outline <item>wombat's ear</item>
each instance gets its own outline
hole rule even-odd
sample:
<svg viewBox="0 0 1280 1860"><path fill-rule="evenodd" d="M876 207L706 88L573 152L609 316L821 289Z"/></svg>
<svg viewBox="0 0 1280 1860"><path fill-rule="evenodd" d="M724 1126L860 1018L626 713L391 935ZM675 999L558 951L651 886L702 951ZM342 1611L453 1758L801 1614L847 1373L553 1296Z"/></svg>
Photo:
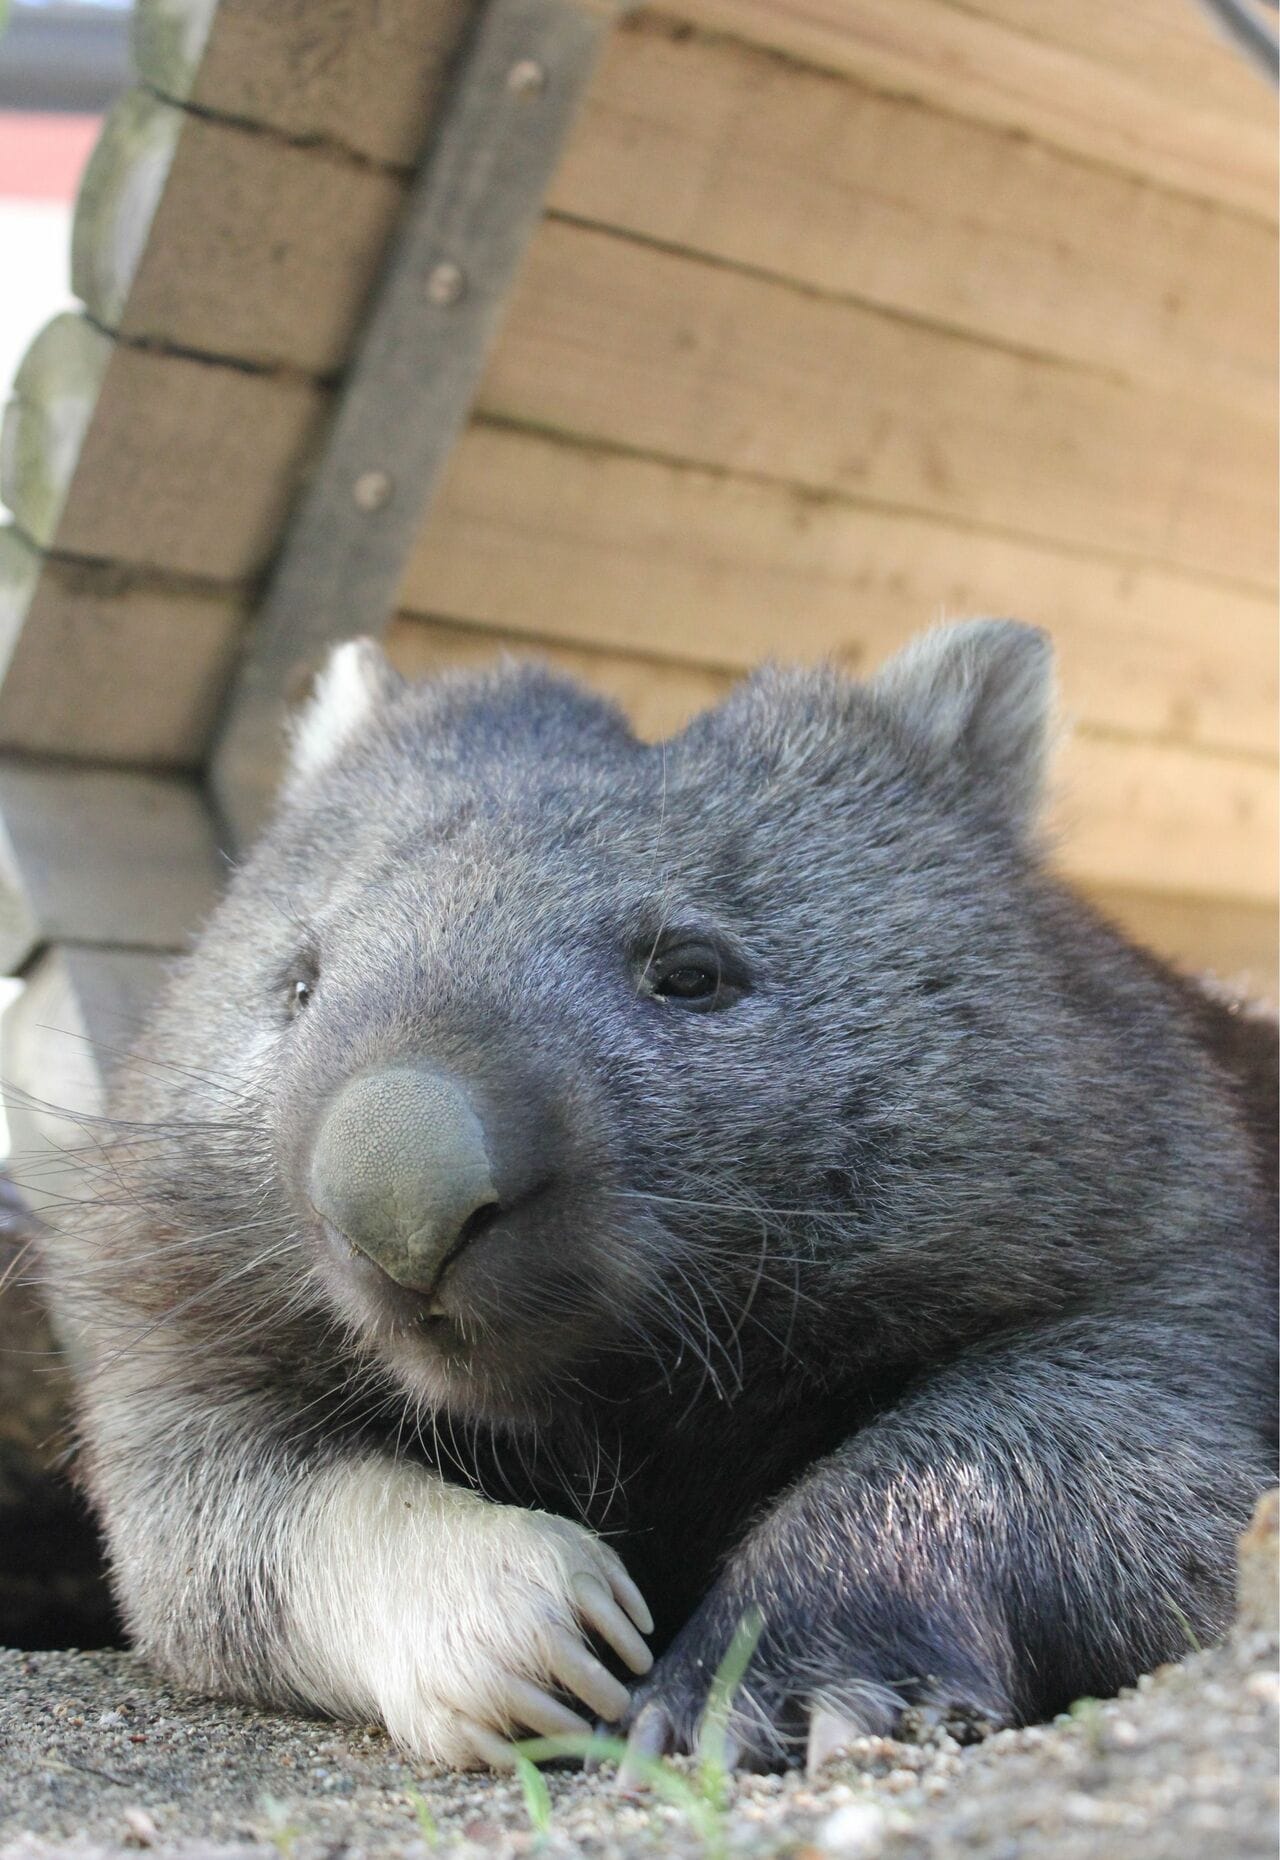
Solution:
<svg viewBox="0 0 1280 1860"><path fill-rule="evenodd" d="M887 662L871 681L871 688L934 759L959 765L984 791L986 798L1017 827L1029 826L1039 805L1049 744L1054 692L1052 647L1048 635L1039 629L1009 620L979 620L937 627L918 638Z"/></svg>
<svg viewBox="0 0 1280 1860"><path fill-rule="evenodd" d="M360 638L341 644L333 649L316 680L311 695L292 724L287 780L290 786L306 781L327 766L380 709L404 688L404 682L394 670L380 647L372 639Z"/></svg>

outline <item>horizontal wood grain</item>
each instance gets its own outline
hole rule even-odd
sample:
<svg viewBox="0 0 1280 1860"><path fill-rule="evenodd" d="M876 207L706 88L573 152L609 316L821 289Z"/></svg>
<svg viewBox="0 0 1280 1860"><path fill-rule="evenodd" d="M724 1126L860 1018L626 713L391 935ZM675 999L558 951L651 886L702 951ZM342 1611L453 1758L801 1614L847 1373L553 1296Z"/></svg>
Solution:
<svg viewBox="0 0 1280 1860"><path fill-rule="evenodd" d="M1234 899L1198 898L1099 886L1089 895L1101 910L1140 944L1152 949L1191 974L1211 973L1247 998L1275 1006L1280 997L1276 979L1280 947L1280 922L1274 905L1250 904Z"/></svg>
<svg viewBox="0 0 1280 1860"><path fill-rule="evenodd" d="M893 92L1036 139L1087 159L1274 222L1276 207L1276 138L1266 87L1258 83L1251 104L1242 88L1225 108L1219 97L1226 78L1183 108L1172 108L1170 95L1157 80L1027 31L1017 30L964 0L816 0L669 0L661 9L697 27L763 45L799 60L848 74ZM1198 53L1206 68L1220 72L1235 56L1205 22Z"/></svg>
<svg viewBox="0 0 1280 1860"><path fill-rule="evenodd" d="M189 112L136 89L119 100L108 117L82 182L72 232L72 288L98 324L132 339L160 342L209 355L285 365L318 375L334 371L345 361L368 293L404 199L407 184L398 176L330 153Z"/></svg>
<svg viewBox="0 0 1280 1860"><path fill-rule="evenodd" d="M24 759L0 760L0 972L16 973L39 946L58 941L159 950L181 948L216 900L223 876L213 824L198 787L180 778Z"/></svg>
<svg viewBox="0 0 1280 1860"><path fill-rule="evenodd" d="M476 9L471 0L270 0L137 0L134 9L134 56L142 80L159 94L204 110L264 126L299 142L332 142L377 161L410 166L417 160L451 61Z"/></svg>
<svg viewBox="0 0 1280 1860"><path fill-rule="evenodd" d="M1266 587L1275 577L1274 415L1271 405L1236 406L1173 390L1145 391L1116 379L1004 350L595 229L548 221L534 240L480 390L480 409L518 421L649 452L1096 551L1207 572Z"/></svg>
<svg viewBox="0 0 1280 1860"><path fill-rule="evenodd" d="M480 423L465 434L416 546L399 596L402 608L571 644L741 670L771 656L811 660L832 654L853 667L871 663L935 619L985 613L1015 615L1050 629L1071 715L1091 726L1231 751L1273 755L1277 749L1278 649L1275 608L1269 598L1156 569L1132 568L928 519L889 514L776 486L550 440Z"/></svg>
<svg viewBox="0 0 1280 1860"><path fill-rule="evenodd" d="M233 593L133 574L119 568L47 557L13 529L0 529L0 750L156 767L195 768L202 762L245 621L245 602Z"/></svg>
<svg viewBox="0 0 1280 1860"><path fill-rule="evenodd" d="M117 343L84 318L68 312L56 318L36 337L19 368L0 432L0 496L33 541L60 552L234 582L244 581L266 566L327 401L321 389L299 377L265 374Z"/></svg>
<svg viewBox="0 0 1280 1860"><path fill-rule="evenodd" d="M561 211L1032 350L1044 351L1161 384L1174 379L1206 391L1255 396L1275 393L1275 228L974 120L785 61L756 47L685 32L643 13L612 38L552 192L550 205ZM1246 88L1257 81L1243 68L1237 74Z"/></svg>
<svg viewBox="0 0 1280 1860"><path fill-rule="evenodd" d="M1265 83L1260 73L1229 43L1198 3L1171 7L1163 0L1075 0L1068 6L1056 0L964 0L968 9L1025 37L1039 39L1079 55L1087 63L1118 71L1172 103L1256 123L1264 121L1268 110Z"/></svg>

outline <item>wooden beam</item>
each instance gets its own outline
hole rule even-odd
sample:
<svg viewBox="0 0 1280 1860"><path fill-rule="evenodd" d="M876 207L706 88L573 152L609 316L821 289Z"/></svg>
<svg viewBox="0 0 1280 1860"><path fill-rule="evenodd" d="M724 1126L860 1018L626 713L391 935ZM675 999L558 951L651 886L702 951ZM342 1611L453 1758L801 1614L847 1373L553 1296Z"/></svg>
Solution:
<svg viewBox="0 0 1280 1860"><path fill-rule="evenodd" d="M1261 83L1251 105L1242 89L1235 108L1205 102L1174 109L1160 85L984 14L981 7L944 0L830 0L665 0L662 10L696 27L768 47L794 59L847 74L891 93L911 97L1205 200L1232 207L1274 224L1276 208L1276 144L1272 106ZM1235 55L1203 25L1200 58L1206 70L1219 70Z"/></svg>
<svg viewBox="0 0 1280 1860"><path fill-rule="evenodd" d="M72 232L72 287L96 323L133 340L161 342L198 353L329 374L345 363L363 306L406 194L405 178L323 147L302 146L248 127L199 116L136 89L119 99L108 117L82 182Z"/></svg>
<svg viewBox="0 0 1280 1860"><path fill-rule="evenodd" d="M53 1222L88 1192L81 1157L102 1155L110 1136L100 1121L105 1111L107 1079L141 1030L145 1016L161 988L168 963L162 954L68 943L42 952L27 977L23 992L0 1017L0 1040L4 1053L6 1115L10 1131L9 1172L30 1206Z"/></svg>
<svg viewBox="0 0 1280 1860"><path fill-rule="evenodd" d="M223 872L211 819L197 787L177 778L24 760L0 763L0 972L17 973L41 944L60 941L166 950L180 947L216 901Z"/></svg>
<svg viewBox="0 0 1280 1860"><path fill-rule="evenodd" d="M1120 565L1093 557L768 484L479 424L464 435L411 557L398 598L403 609L570 644L741 671L776 653L809 661L832 654L854 667L873 663L937 617L1011 613L1049 628L1054 637L1071 715L1090 726L1209 748L1274 756L1280 699L1274 602L1264 596L1150 567Z"/></svg>
<svg viewBox="0 0 1280 1860"><path fill-rule="evenodd" d="M418 160L453 61L478 9L472 0L305 0L305 4L265 4L254 0L134 0L134 57L141 80L158 94L202 111L264 126L298 142L333 144L377 161L412 169Z"/></svg>
<svg viewBox="0 0 1280 1860"><path fill-rule="evenodd" d="M46 556L12 528L0 528L0 750L156 767L195 768L203 760L246 617L245 602L233 593L195 583L138 575L120 567Z"/></svg>
<svg viewBox="0 0 1280 1860"><path fill-rule="evenodd" d="M1137 177L951 113L785 60L759 48L682 31L672 22L642 12L612 39L548 199L553 209L1001 342L1152 382L1255 400L1275 395L1276 242L1275 227L1151 185ZM1180 0L1199 40L1203 35L1188 0ZM1077 9L1055 5L1054 16L1072 22ZM1229 66L1247 88L1256 80ZM1117 22L1131 9L1110 6Z"/></svg>
<svg viewBox="0 0 1280 1860"><path fill-rule="evenodd" d="M488 414L661 456L731 470L1142 562L1160 562L1268 588L1275 578L1275 420L1272 405L1230 406L1177 391L1145 391L1110 377L1007 351L599 230L548 222L535 239L482 385L478 405Z"/></svg>
<svg viewBox="0 0 1280 1860"><path fill-rule="evenodd" d="M84 318L70 313L57 317L35 338L18 370L0 431L0 497L32 540L59 552L239 583L259 573L270 557L327 400L321 388L299 377L255 372L117 343Z"/></svg>
<svg viewBox="0 0 1280 1860"><path fill-rule="evenodd" d="M295 516L231 701L210 773L218 803L237 840L252 832L261 818L278 769L285 696L333 640L382 628L393 611L395 592L424 510L465 419L494 333L584 87L618 7L593 0L489 0L441 108L439 125L346 376L324 452Z"/></svg>

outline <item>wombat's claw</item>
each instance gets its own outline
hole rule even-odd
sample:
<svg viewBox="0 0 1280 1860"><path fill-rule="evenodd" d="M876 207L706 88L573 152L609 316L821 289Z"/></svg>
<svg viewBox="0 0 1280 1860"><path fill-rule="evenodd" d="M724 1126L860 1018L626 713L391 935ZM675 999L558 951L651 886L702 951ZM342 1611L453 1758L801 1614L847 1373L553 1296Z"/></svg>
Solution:
<svg viewBox="0 0 1280 1860"><path fill-rule="evenodd" d="M654 1624L651 1612L641 1592L618 1555L608 1544L598 1540L595 1546L599 1558L606 1568L610 1587L616 1600L621 1604L640 1633L647 1636L653 1632Z"/></svg>
<svg viewBox="0 0 1280 1860"><path fill-rule="evenodd" d="M557 1631L551 1638L551 1672L565 1692L589 1707L607 1724L617 1723L627 1709L630 1697L626 1688L570 1631Z"/></svg>
<svg viewBox="0 0 1280 1860"><path fill-rule="evenodd" d="M813 1710L809 1725L806 1753L806 1774L815 1778L825 1765L841 1756L847 1755L852 1744L867 1734L865 1725L828 1708L819 1706Z"/></svg>
<svg viewBox="0 0 1280 1860"><path fill-rule="evenodd" d="M513 1743L498 1733L472 1720L462 1718L457 1721L462 1737L469 1746L473 1763L469 1766L464 1761L458 1767L485 1767L495 1771L509 1771L515 1767L516 1753Z"/></svg>
<svg viewBox="0 0 1280 1860"><path fill-rule="evenodd" d="M507 1717L511 1723L543 1737L572 1736L590 1736L590 1723L553 1694L534 1682L513 1674L506 1681L504 1701Z"/></svg>
<svg viewBox="0 0 1280 1860"><path fill-rule="evenodd" d="M610 1645L626 1665L638 1675L646 1674L653 1665L653 1657L641 1634L600 1578L585 1571L572 1576L571 1585L581 1616L591 1629ZM652 1626L648 1611L636 1591L642 1616ZM618 1593L620 1585L616 1576L613 1580L614 1594Z"/></svg>
<svg viewBox="0 0 1280 1860"><path fill-rule="evenodd" d="M524 1737L590 1736L590 1724L560 1700L533 1682L516 1675L509 1675L494 1702L511 1728L504 1733L461 1715L457 1721L464 1740L470 1745L472 1757L482 1766L501 1771L510 1770L515 1766L518 1742Z"/></svg>
<svg viewBox="0 0 1280 1860"><path fill-rule="evenodd" d="M664 1706L654 1700L641 1709L630 1731L627 1742L627 1754L620 1765L617 1778L617 1789L624 1795L635 1796L647 1788L650 1780L646 1772L649 1763L659 1759L671 1750L675 1742L673 1720Z"/></svg>

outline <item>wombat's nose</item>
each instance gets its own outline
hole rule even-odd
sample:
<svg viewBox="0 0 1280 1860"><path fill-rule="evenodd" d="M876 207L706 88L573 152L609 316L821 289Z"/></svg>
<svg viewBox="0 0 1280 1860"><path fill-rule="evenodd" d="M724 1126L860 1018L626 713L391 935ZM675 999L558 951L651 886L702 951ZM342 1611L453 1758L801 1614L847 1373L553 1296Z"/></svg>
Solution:
<svg viewBox="0 0 1280 1860"><path fill-rule="evenodd" d="M310 1170L310 1191L314 1209L391 1277L411 1289L430 1290L446 1260L481 1210L498 1205L483 1128L461 1084L425 1067L406 1065L359 1075L343 1087L324 1115L314 1146Z"/></svg>

